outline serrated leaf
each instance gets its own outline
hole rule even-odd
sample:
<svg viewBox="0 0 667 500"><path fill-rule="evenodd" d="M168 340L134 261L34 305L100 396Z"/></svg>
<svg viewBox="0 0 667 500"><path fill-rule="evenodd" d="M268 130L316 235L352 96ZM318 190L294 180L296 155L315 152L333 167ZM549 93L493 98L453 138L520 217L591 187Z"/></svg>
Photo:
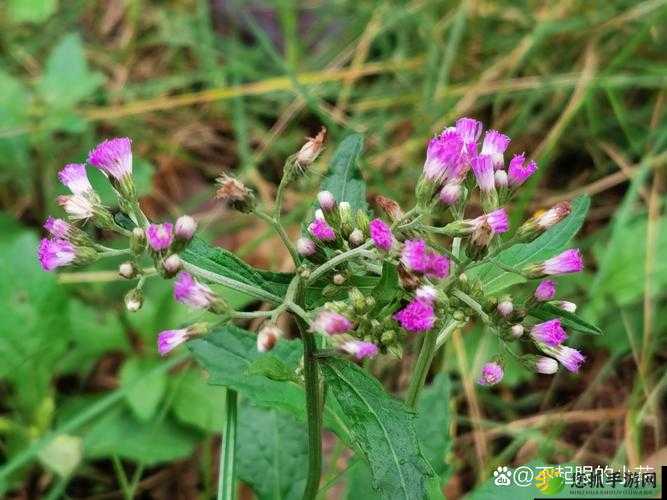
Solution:
<svg viewBox="0 0 667 500"><path fill-rule="evenodd" d="M567 248L568 244L581 227L584 221L590 205L590 198L586 196L581 196L573 200L571 213L568 217L531 242L518 244L500 253L497 259L502 264L519 270L527 264L542 261L554 256ZM496 265L489 263L470 270L467 274L472 277L480 280L486 294L493 295L512 285L527 281L522 276L499 269Z"/></svg>
<svg viewBox="0 0 667 500"><path fill-rule="evenodd" d="M67 109L72 107L88 97L100 86L105 82L102 73L90 71L85 57L82 40L76 32L64 36L51 52L46 62L43 74L37 84L37 91L45 102L56 109Z"/></svg>
<svg viewBox="0 0 667 500"><path fill-rule="evenodd" d="M335 151L328 171L321 185L321 189L330 191L339 203L343 201L350 203L353 212L358 209L367 210L366 197L366 185L358 165L359 157L363 148L363 136L359 134L352 134L343 139Z"/></svg>
<svg viewBox="0 0 667 500"><path fill-rule="evenodd" d="M160 402L165 392L167 384L167 374L163 372L154 370L156 366L160 361L158 360L133 358L125 362L121 370L120 375L121 386L132 386L125 396L127 402L136 417L142 421L148 421L154 416Z"/></svg>
<svg viewBox="0 0 667 500"><path fill-rule="evenodd" d="M302 424L292 416L273 409L259 408L246 402L241 404L239 411L237 454L238 477L252 488L259 500L284 499L282 500L301 499L306 482L308 453L306 434Z"/></svg>
<svg viewBox="0 0 667 500"><path fill-rule="evenodd" d="M564 328L577 331L585 334L600 335L603 333L598 327L589 323L578 316L552 304L545 303L532 308L527 312L531 316L543 320L548 320L556 318L560 318Z"/></svg>
<svg viewBox="0 0 667 500"><path fill-rule="evenodd" d="M278 273L256 269L247 264L232 253L223 248L212 246L196 237L181 255L182 260L192 265L223 277L231 279L240 283L260 288L275 300L283 297L292 278L293 273Z"/></svg>
<svg viewBox="0 0 667 500"><path fill-rule="evenodd" d="M320 366L331 396L336 400L342 411L341 415L350 431L351 437L356 446L363 454L370 467L374 487L384 499L421 499L426 495L428 482L435 474L420 452L415 429L414 414L402 403L385 392L380 383L354 364L344 359L329 358L323 361Z"/></svg>

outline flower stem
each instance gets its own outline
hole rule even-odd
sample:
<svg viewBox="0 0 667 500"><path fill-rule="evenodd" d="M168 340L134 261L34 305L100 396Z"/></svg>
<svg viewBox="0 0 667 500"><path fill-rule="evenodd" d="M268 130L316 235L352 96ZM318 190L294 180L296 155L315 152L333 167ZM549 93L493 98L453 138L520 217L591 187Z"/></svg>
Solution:
<svg viewBox="0 0 667 500"><path fill-rule="evenodd" d="M317 268L313 270L308 279L309 284L313 282L318 278L345 261L358 256L366 256L368 248L372 245L372 241L368 241L359 247L358 247L340 254L332 258Z"/></svg>
<svg viewBox="0 0 667 500"><path fill-rule="evenodd" d="M234 500L235 496L236 479L235 468L236 468L235 453L237 422L237 406L238 394L234 389L226 388L225 413L225 429L222 438L220 457L218 485L217 500Z"/></svg>
<svg viewBox="0 0 667 500"><path fill-rule="evenodd" d="M300 257L297 251L282 225L281 225L277 216L272 216L258 208L254 213L260 218L267 222L274 229L289 252L296 267L300 266Z"/></svg>
<svg viewBox="0 0 667 500"><path fill-rule="evenodd" d="M436 340L438 336L437 330L431 329L425 336L420 351L415 368L413 372L412 376L406 397L406 402L407 406L414 409L417 403L419 395L424 384L435 352Z"/></svg>

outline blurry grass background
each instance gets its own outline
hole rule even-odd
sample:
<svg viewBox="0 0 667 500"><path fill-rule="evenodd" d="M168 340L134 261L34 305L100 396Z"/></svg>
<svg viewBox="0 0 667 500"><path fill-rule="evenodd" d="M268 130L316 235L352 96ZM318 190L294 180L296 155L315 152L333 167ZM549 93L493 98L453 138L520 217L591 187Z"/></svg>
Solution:
<svg viewBox="0 0 667 500"><path fill-rule="evenodd" d="M40 271L34 257L42 220L58 211L53 198L63 192L55 173L67 162L83 161L88 150L101 139L121 135L134 138L136 179L145 209L156 220L186 212L196 214L207 238L236 251L254 265L285 270L290 262L266 227L211 202L214 177L231 170L270 202L285 158L325 124L333 147L350 130L366 134L363 170L371 196L382 193L408 204L422 162L426 138L466 114L512 136L511 153L524 151L541 167L511 209L514 222L535 210L584 192L592 195L592 209L578 242L588 257L584 274L560 280L560 295L575 297L583 315L603 327L604 337L577 338L589 359L581 376L536 377L513 368L497 390L480 389L473 384L478 368L494 346L476 329L455 337L442 357L442 368L452 379L450 479L446 491L451 498L485 494L478 487L496 466L531 462L647 465L667 464L664 424L667 345L667 219L664 214L667 129L667 0L448 1L292 1L4 0L0 6L0 433L0 489L12 498L113 498L148 492L158 498L194 498L214 491L223 398L220 388L208 387L191 360L159 361L154 345L156 331L188 321L192 315L171 301L169 283L150 282L145 307L133 316L121 309L126 284L117 281L109 263L55 276ZM308 172L286 199L293 236L310 204L332 147L317 167ZM329 435L326 469L329 498L345 498L347 458ZM409 349L402 363L376 363L373 368L391 390L401 390L413 360ZM41 438L56 429L61 437L47 446ZM106 200L112 196L98 175L94 180ZM239 433L253 437L252 425ZM240 306L245 297L229 295Z"/></svg>

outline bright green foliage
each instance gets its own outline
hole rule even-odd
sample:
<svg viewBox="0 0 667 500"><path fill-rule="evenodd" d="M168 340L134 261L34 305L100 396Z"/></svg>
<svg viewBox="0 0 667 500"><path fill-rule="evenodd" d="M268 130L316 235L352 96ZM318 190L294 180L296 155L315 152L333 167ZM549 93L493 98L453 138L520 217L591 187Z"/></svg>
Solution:
<svg viewBox="0 0 667 500"><path fill-rule="evenodd" d="M362 177L358 163L363 147L363 137L359 134L354 134L347 137L340 142L331 161L328 172L321 185L321 189L330 191L338 202L349 202L353 212L359 209L366 209L366 184Z"/></svg>
<svg viewBox="0 0 667 500"><path fill-rule="evenodd" d="M135 417L144 422L149 421L154 417L159 405L166 390L168 380L167 375L163 372L156 372L154 369L161 360L153 359L145 359L135 358L127 361L123 366L120 373L120 377L121 385L131 387L126 394L126 400Z"/></svg>

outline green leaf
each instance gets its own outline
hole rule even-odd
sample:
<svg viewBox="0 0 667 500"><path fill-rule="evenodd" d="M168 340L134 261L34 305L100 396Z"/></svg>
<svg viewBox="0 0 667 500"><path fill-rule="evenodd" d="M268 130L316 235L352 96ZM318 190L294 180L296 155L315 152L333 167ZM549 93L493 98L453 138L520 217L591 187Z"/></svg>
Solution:
<svg viewBox="0 0 667 500"><path fill-rule="evenodd" d="M341 415L350 431L352 440L358 449L362 452L370 467L373 480L373 486L384 499L421 499L426 495L427 483L435 474L420 452L415 429L414 416L403 403L387 394L377 380L371 377L359 367L344 359L330 358L321 362L321 369L331 394L342 410Z"/></svg>
<svg viewBox="0 0 667 500"><path fill-rule="evenodd" d="M167 386L167 374L163 372L159 372L154 370L160 360L132 358L125 362L121 370L120 375L121 386L133 386L126 394L126 401L136 417L142 421L148 421L154 416L159 404L163 397Z"/></svg>
<svg viewBox="0 0 667 500"><path fill-rule="evenodd" d="M271 354L268 354L252 362L247 371L248 375L261 375L276 381L286 381L295 380L294 370L289 367L279 359Z"/></svg>
<svg viewBox="0 0 667 500"><path fill-rule="evenodd" d="M449 467L445 460L452 446L452 439L450 433L451 417L450 410L451 384L447 375L440 373L436 377L431 385L425 387L419 399L417 415L415 426L423 454L438 475L442 477L449 471Z"/></svg>
<svg viewBox="0 0 667 500"><path fill-rule="evenodd" d="M246 402L239 410L237 457L238 477L252 488L259 500L278 500L301 499L306 482L308 453L306 434L301 423L292 416L275 410L256 407Z"/></svg>
<svg viewBox="0 0 667 500"><path fill-rule="evenodd" d="M244 262L226 249L212 246L200 239L195 238L181 256L184 261L192 265L223 277L248 285L260 288L270 296L279 299L283 297L292 278L293 273L277 273L255 269Z"/></svg>
<svg viewBox="0 0 667 500"><path fill-rule="evenodd" d="M358 160L363 148L363 136L359 134L354 134L348 136L340 143L335 152L328 171L321 185L321 189L330 191L339 203L343 201L348 202L353 210L361 209L366 210L367 206L366 199L366 185L358 165Z"/></svg>
<svg viewBox="0 0 667 500"><path fill-rule="evenodd" d="M528 314L533 317L543 320L553 319L557 317L561 319L562 324L566 329L573 330L586 334L600 335L604 332L597 327L589 323L578 316L562 309L552 304L545 303L530 309Z"/></svg>
<svg viewBox="0 0 667 500"><path fill-rule="evenodd" d="M39 452L38 457L39 461L46 467L61 477L65 478L70 476L76 469L82 460L83 454L83 443L81 438L64 434L60 434L51 441Z"/></svg>
<svg viewBox="0 0 667 500"><path fill-rule="evenodd" d="M13 22L18 23L26 22L33 23L41 23L50 17L55 11L57 7L57 0L7 0L7 10L9 17Z"/></svg>
<svg viewBox="0 0 667 500"><path fill-rule="evenodd" d="M85 56L81 37L76 33L72 33L63 37L50 54L46 62L45 68L41 78L37 84L37 91L48 105L58 109L69 109L91 95L99 87L105 82L102 73L90 71Z"/></svg>
<svg viewBox="0 0 667 500"><path fill-rule="evenodd" d="M0 69L0 129L7 130L20 130L28 125L30 106L30 95L20 80L14 78ZM30 181L30 176L26 175L29 159L29 145L27 136L23 134L0 138L0 180L10 180L18 183L24 188L28 188Z"/></svg>
<svg viewBox="0 0 667 500"><path fill-rule="evenodd" d="M590 198L586 196L581 196L573 200L571 214L562 221L531 242L518 244L500 253L497 259L500 263L518 270L530 263L539 262L554 256L566 249L570 241L579 230L584 222L590 203ZM481 281L486 294L496 294L512 285L526 281L524 277L500 269L491 262L470 270L468 275Z"/></svg>
<svg viewBox="0 0 667 500"><path fill-rule="evenodd" d="M220 432L224 425L225 405L225 389L207 384L202 375L193 369L170 379L173 395L171 409L175 417L181 422L209 432Z"/></svg>
<svg viewBox="0 0 667 500"><path fill-rule="evenodd" d="M383 262L382 273L380 280L374 288L371 295L375 299L378 308L393 301L400 292L399 276L398 273L397 266L386 260Z"/></svg>

